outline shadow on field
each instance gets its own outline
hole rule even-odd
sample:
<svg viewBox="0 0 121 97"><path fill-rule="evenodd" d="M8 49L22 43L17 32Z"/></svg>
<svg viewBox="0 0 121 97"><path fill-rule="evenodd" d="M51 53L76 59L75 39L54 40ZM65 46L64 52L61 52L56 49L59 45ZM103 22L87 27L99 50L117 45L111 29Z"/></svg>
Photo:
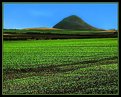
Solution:
<svg viewBox="0 0 121 97"><path fill-rule="evenodd" d="M9 69L9 70L7 69L3 70L4 77L3 80L13 79L18 78L25 78L31 76L41 76L45 75L45 76L57 73L62 73L70 71L73 71L80 68L84 68L88 67L86 68L93 66L106 64L109 65L107 64L117 63L117 61L118 57L116 56L114 57L106 58L98 60L96 60L84 61L71 64L58 65L54 66L56 65L53 65L46 67L30 68L22 69Z"/></svg>

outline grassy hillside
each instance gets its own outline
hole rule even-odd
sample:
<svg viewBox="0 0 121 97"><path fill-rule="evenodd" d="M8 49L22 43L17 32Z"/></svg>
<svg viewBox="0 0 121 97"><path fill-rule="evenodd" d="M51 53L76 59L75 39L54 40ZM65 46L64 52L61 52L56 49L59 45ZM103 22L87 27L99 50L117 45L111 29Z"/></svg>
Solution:
<svg viewBox="0 0 121 97"><path fill-rule="evenodd" d="M63 40L39 40L17 41L3 41L3 50L4 48L3 57L3 94L118 94L118 42L116 38L105 38L97 39L99 38L95 39L73 39Z"/></svg>
<svg viewBox="0 0 121 97"><path fill-rule="evenodd" d="M102 30L100 29L99 29L88 24L79 17L75 15L71 15L71 16L65 18L54 26L53 27L53 28L66 29L79 30Z"/></svg>

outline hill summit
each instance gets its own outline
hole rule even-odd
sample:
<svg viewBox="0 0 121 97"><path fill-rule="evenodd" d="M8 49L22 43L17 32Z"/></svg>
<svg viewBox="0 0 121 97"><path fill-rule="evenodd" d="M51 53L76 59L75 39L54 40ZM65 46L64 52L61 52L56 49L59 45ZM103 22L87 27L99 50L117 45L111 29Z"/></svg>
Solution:
<svg viewBox="0 0 121 97"><path fill-rule="evenodd" d="M65 18L61 21L52 27L54 28L65 29L78 30L101 30L101 29L96 28L88 24L83 20L79 17L75 15L71 15L71 16Z"/></svg>

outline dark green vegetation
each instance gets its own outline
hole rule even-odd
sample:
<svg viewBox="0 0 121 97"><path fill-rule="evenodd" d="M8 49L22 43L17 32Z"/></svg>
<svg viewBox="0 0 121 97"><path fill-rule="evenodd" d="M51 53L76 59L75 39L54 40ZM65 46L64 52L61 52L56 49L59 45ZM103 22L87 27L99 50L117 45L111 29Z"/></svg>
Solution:
<svg viewBox="0 0 121 97"><path fill-rule="evenodd" d="M93 39L84 39L52 40L37 40L17 41L3 41L3 94L118 94L118 43L117 38L97 38Z"/></svg>
<svg viewBox="0 0 121 97"><path fill-rule="evenodd" d="M99 31L103 29L99 29L95 27L92 27L92 26L88 24L79 17L75 15L71 15L71 16L65 18L54 26L53 27L53 28L66 29L79 30L94 30L92 31L97 30Z"/></svg>
<svg viewBox="0 0 121 97"><path fill-rule="evenodd" d="M94 37L98 38L101 37L99 38L113 37L117 37L117 32L115 30L107 31L109 30L105 31L87 31L75 30L71 30L55 29L34 29L30 28L32 29L4 29L3 32L3 36L4 40L19 40L34 39L63 39L78 38L96 38Z"/></svg>

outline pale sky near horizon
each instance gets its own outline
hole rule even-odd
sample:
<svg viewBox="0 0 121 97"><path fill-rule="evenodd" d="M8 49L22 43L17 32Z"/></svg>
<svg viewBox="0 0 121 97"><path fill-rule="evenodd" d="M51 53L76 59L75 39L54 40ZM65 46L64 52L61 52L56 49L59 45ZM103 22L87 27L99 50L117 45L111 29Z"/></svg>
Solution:
<svg viewBox="0 0 121 97"><path fill-rule="evenodd" d="M4 3L3 6L3 28L10 29L15 29L38 27L53 27L53 26L64 18L71 15L76 15L83 19L84 21L93 26L98 28L105 29L118 29L118 3L80 3L53 3L55 4L49 3L28 3Z"/></svg>

